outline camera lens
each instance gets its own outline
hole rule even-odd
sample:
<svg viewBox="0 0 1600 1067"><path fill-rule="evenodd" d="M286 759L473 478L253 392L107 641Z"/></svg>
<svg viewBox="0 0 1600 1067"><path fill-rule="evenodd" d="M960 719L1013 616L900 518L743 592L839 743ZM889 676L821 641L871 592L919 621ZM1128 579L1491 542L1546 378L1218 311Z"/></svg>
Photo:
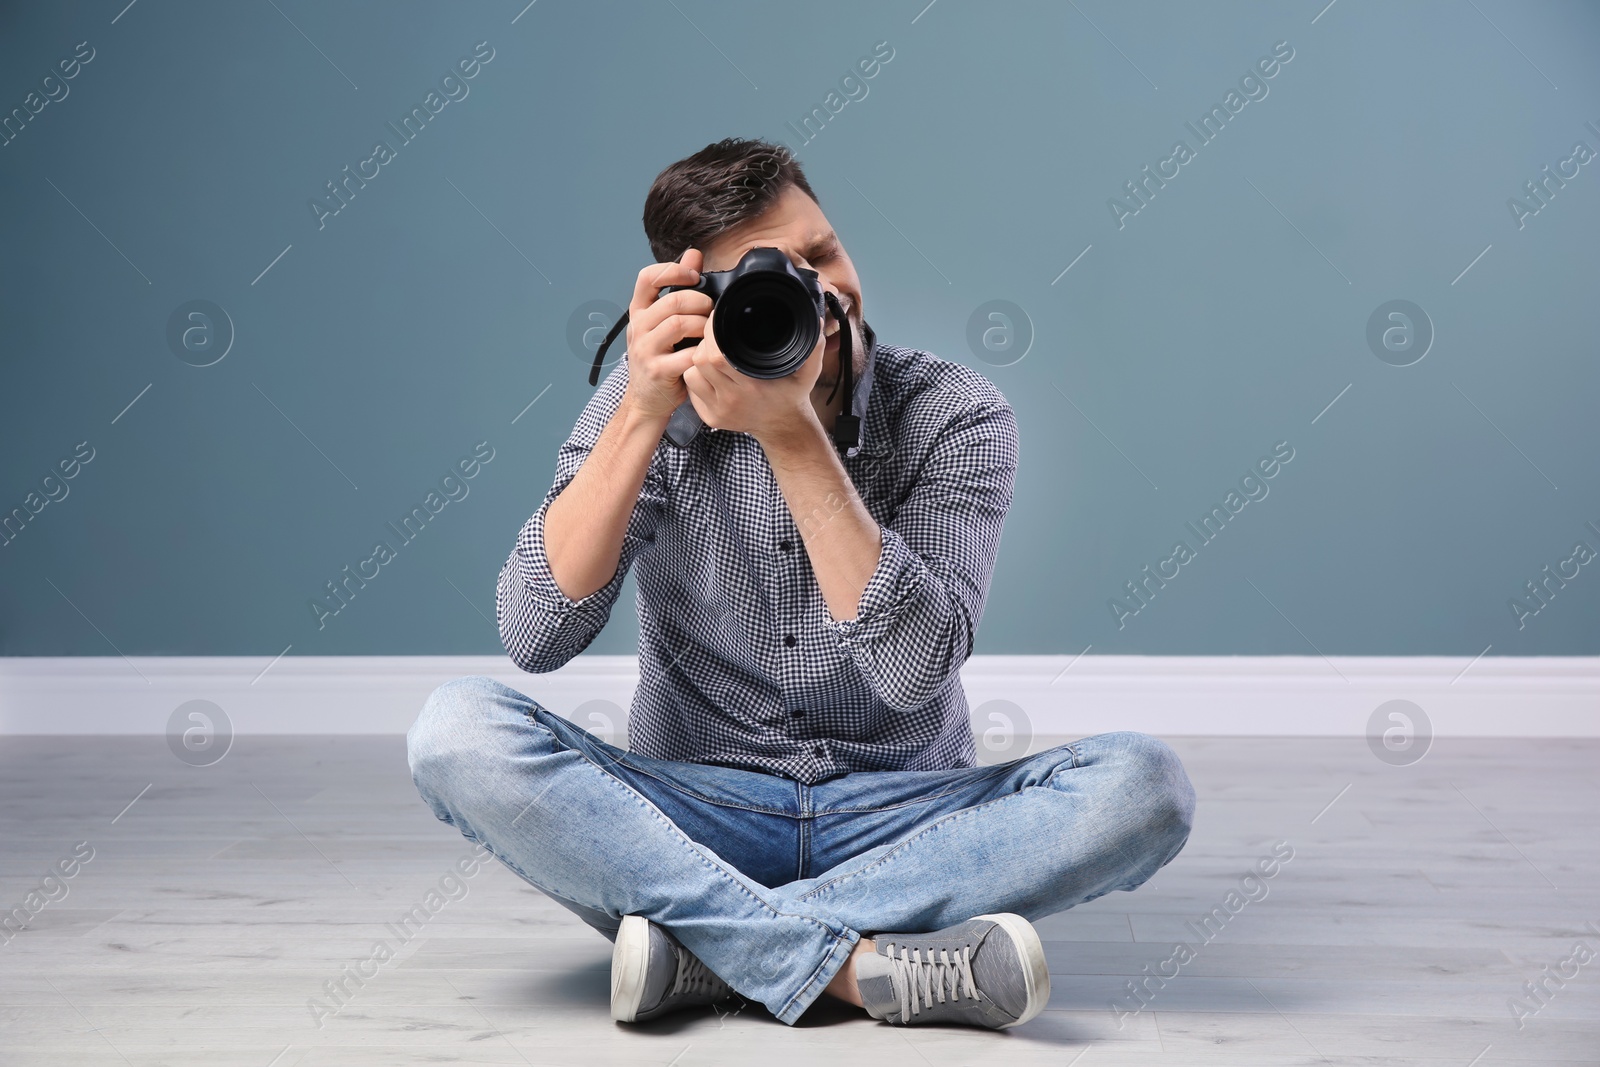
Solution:
<svg viewBox="0 0 1600 1067"><path fill-rule="evenodd" d="M809 356L821 334L816 308L806 286L798 279L778 271L754 271L732 282L720 301L713 321L718 344L729 360L754 377L775 378L794 373Z"/></svg>
<svg viewBox="0 0 1600 1067"><path fill-rule="evenodd" d="M795 324L789 307L783 301L767 296L758 296L745 302L738 310L737 321L734 328L740 344L749 354L765 356L780 353L794 333Z"/></svg>

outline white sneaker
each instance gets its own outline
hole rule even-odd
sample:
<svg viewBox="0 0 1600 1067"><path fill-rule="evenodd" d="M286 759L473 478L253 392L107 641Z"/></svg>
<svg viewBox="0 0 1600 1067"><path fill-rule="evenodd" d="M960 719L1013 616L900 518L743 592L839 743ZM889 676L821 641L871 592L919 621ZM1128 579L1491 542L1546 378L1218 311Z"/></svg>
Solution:
<svg viewBox="0 0 1600 1067"><path fill-rule="evenodd" d="M679 1009L711 1003L737 994L692 953L681 945L666 929L642 916L623 916L614 947L611 975L611 1010L613 1019L620 1022L642 1022Z"/></svg>

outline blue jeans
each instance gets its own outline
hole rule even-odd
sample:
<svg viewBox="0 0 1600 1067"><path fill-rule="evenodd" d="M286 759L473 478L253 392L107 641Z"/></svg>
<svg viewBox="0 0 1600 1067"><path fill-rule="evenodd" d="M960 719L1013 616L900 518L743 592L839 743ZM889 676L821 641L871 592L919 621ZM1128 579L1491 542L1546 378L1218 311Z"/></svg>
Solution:
<svg viewBox="0 0 1600 1067"><path fill-rule="evenodd" d="M637 913L661 924L737 992L792 1025L828 985L862 935L936 930L985 912L1014 912L1036 920L1116 890L1133 890L1181 851L1189 832L1195 793L1177 757L1164 742L1133 731L1097 735L1004 764L947 770L855 772L811 785L757 771L649 758L609 745L528 697L487 677L469 677L439 686L406 736L412 779L437 817L483 845L511 870L614 941L622 916Z"/></svg>

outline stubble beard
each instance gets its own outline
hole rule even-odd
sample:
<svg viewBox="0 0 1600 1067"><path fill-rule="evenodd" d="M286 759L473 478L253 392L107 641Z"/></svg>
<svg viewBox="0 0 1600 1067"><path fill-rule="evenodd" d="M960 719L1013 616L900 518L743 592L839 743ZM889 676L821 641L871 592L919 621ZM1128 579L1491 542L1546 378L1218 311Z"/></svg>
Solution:
<svg viewBox="0 0 1600 1067"><path fill-rule="evenodd" d="M864 350L863 332L859 327L856 308L852 308L846 315L846 325L842 329L850 330L852 354L852 384L859 383L864 372L867 354ZM838 361L836 356L836 367L834 375L820 377L814 388L824 390L824 394L833 391L838 383Z"/></svg>

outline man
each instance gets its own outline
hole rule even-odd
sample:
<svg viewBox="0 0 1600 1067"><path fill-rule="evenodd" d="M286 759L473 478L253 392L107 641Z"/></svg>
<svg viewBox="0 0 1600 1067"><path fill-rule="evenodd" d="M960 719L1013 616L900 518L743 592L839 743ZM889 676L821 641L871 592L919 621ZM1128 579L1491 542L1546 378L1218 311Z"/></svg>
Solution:
<svg viewBox="0 0 1600 1067"><path fill-rule="evenodd" d="M1099 735L997 766L979 767L959 669L971 653L1014 484L1019 442L1013 408L982 374L921 351L880 343L864 320L861 281L798 165L781 146L730 138L662 170L646 199L644 223L657 262L639 272L629 310L626 358L607 376L558 454L556 481L520 534L498 581L498 623L510 657L531 673L555 670L586 648L604 625L630 566L638 569L639 683L630 712L630 752L605 743L520 693L487 678L460 679L437 689L407 737L413 779L434 812L613 941L612 1016L634 1022L738 992L791 1025L824 992L895 1025L945 1021L1005 1029L1031 1020L1049 1000L1049 974L1032 920L1145 881L1185 844L1195 793L1166 744L1132 731ZM846 405L835 321L797 372L775 380L748 377L727 361L710 329L714 300L691 289L701 271L728 270L752 247L780 248L796 267L814 270L848 322L860 443L842 447L827 434ZM683 445L662 435L686 399L707 427Z"/></svg>

